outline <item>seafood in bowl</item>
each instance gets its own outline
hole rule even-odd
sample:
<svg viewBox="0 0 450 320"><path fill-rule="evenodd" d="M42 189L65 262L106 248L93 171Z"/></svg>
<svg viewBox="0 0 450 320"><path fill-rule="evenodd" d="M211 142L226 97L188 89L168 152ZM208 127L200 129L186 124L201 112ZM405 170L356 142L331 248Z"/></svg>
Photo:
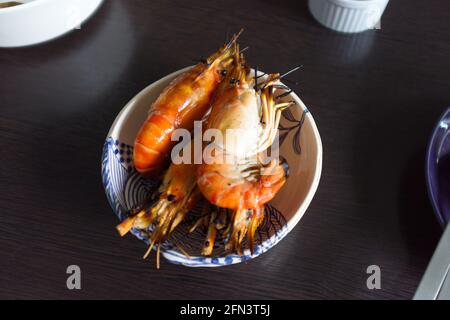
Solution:
<svg viewBox="0 0 450 320"><path fill-rule="evenodd" d="M108 199L121 221L117 229L122 236L130 232L149 244L145 256L156 249L158 267L160 254L171 262L188 266L222 266L248 260L268 250L286 235L302 217L315 192L320 178L322 154L320 137L311 115L299 98L284 85L279 74L267 75L249 68L237 44L238 34L232 40L200 65L184 69L155 83L136 96L121 112L112 127L105 144L102 165L103 181ZM179 150L174 134L179 129L185 134ZM201 90L204 71L213 73L208 78L206 89ZM196 139L195 132L200 133L200 141Z"/></svg>

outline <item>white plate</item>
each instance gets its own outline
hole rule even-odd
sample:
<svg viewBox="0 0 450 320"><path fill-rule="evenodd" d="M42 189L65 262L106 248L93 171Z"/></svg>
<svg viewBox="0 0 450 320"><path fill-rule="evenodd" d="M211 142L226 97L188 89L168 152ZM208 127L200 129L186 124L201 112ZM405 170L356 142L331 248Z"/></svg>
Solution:
<svg viewBox="0 0 450 320"><path fill-rule="evenodd" d="M57 37L77 28L97 10L103 0L35 0L17 6L0 9L0 47L14 47L30 45L40 43Z"/></svg>

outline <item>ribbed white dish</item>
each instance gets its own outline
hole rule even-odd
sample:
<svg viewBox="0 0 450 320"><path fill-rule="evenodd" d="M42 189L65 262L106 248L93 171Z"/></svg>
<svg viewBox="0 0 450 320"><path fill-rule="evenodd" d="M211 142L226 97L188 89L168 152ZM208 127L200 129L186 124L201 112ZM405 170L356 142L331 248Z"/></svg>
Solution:
<svg viewBox="0 0 450 320"><path fill-rule="evenodd" d="M370 29L376 28L387 5L390 0L309 0L309 7L312 15L322 24L327 27L339 32L352 33L361 32Z"/></svg>
<svg viewBox="0 0 450 320"><path fill-rule="evenodd" d="M92 15L104 0L35 0L23 4L12 7L0 9L0 47L15 47L35 44L55 38L77 28L88 18Z"/></svg>

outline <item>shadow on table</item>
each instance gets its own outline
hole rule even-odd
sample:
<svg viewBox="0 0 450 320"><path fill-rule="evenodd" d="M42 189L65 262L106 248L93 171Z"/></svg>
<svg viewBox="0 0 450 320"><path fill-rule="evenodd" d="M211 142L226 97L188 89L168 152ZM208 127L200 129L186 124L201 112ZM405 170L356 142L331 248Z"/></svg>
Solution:
<svg viewBox="0 0 450 320"><path fill-rule="evenodd" d="M426 186L425 173L425 158L426 152L425 148L422 148L410 158L405 169L401 174L398 196L399 214L400 224L411 254L417 255L420 258L416 261L426 266L439 240L442 233L442 229L439 225L436 217L433 213Z"/></svg>

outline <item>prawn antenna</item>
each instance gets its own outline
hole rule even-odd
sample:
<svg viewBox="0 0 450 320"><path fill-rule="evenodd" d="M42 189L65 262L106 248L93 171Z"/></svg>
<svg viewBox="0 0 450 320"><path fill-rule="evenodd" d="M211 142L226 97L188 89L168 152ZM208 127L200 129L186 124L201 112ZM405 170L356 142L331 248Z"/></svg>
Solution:
<svg viewBox="0 0 450 320"><path fill-rule="evenodd" d="M241 50L240 53L242 53L248 50L249 48L249 46L247 46Z"/></svg>
<svg viewBox="0 0 450 320"><path fill-rule="evenodd" d="M225 47L225 50L229 49L237 40L244 30L242 27L239 32L237 34L233 35L232 39L231 39Z"/></svg>
<svg viewBox="0 0 450 320"><path fill-rule="evenodd" d="M298 70L304 66L302 65L300 65L288 71L280 76L279 79L281 79Z"/></svg>

